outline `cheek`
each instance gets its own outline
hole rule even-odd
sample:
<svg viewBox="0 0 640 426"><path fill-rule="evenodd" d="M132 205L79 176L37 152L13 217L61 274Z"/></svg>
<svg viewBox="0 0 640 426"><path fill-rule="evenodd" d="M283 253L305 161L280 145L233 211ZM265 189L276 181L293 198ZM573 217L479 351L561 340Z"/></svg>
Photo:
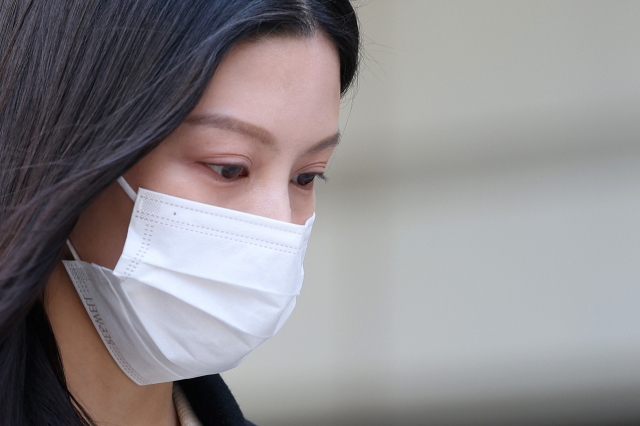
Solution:
<svg viewBox="0 0 640 426"><path fill-rule="evenodd" d="M109 187L86 209L81 213L75 226L70 235L70 239L80 257L84 261L104 266L110 269L114 268L122 252L127 234L133 203L118 184L114 183Z"/></svg>
<svg viewBox="0 0 640 426"><path fill-rule="evenodd" d="M297 188L292 188L289 192L290 203L292 212L291 219L294 224L304 225L307 220L312 216L315 211L315 190L304 193Z"/></svg>
<svg viewBox="0 0 640 426"><path fill-rule="evenodd" d="M184 142L190 140L189 134L179 128L176 132L168 137L157 147L125 173L124 177L134 189L141 188L194 201L211 204L217 204L217 200L214 196L217 192L211 191L202 169L202 164L196 161L197 156L192 155L194 150L192 146Z"/></svg>

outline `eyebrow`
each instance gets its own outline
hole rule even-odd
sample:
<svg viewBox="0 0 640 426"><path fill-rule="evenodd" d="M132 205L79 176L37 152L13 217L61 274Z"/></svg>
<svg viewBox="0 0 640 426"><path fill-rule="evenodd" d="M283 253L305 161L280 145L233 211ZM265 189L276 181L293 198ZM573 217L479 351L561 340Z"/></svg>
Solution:
<svg viewBox="0 0 640 426"><path fill-rule="evenodd" d="M315 154L329 148L336 147L339 143L341 138L341 134L337 131L335 134L328 137L324 139L317 143L313 146L307 151L306 155L310 155Z"/></svg>
<svg viewBox="0 0 640 426"><path fill-rule="evenodd" d="M241 134L251 139L259 142L271 147L275 148L276 141L273 135L268 131L261 127L229 116L218 114L199 114L188 117L185 122L192 125L206 126ZM337 146L340 142L341 136L337 131L335 134L323 139L314 145L307 151L305 155L315 154L329 148Z"/></svg>

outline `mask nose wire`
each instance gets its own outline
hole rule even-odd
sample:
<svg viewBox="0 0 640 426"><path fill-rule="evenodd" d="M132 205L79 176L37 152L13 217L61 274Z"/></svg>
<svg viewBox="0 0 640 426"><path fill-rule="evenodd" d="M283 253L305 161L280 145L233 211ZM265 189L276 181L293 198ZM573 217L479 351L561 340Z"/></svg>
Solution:
<svg viewBox="0 0 640 426"><path fill-rule="evenodd" d="M135 192L122 176L117 179L118 183L129 197L135 203L137 196L136 192ZM66 242L69 249L75 261L81 261L80 257L69 239L67 239Z"/></svg>

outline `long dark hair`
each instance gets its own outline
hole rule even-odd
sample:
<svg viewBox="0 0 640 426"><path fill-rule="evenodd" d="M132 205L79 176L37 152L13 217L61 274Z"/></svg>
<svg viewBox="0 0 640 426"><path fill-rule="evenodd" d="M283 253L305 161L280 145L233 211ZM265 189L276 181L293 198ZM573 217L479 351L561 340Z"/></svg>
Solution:
<svg viewBox="0 0 640 426"><path fill-rule="evenodd" d="M349 0L0 0L0 423L7 425L87 425L67 388L56 342L41 301L46 281L59 259L61 248L79 216L94 198L183 122L200 98L220 61L234 44L249 37L274 35L309 36L321 30L336 44L340 57L341 90L344 95L354 79L359 57L359 31L355 14Z"/></svg>

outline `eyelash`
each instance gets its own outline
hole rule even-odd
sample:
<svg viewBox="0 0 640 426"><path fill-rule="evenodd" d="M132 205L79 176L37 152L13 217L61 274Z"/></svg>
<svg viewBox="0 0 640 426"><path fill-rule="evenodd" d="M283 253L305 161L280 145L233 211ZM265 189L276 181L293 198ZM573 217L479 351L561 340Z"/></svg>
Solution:
<svg viewBox="0 0 640 426"><path fill-rule="evenodd" d="M249 175L248 171L245 166L234 164L207 164L208 167L226 181L233 181ZM328 178L322 173L301 173L296 175L292 178L292 182L301 187L305 187L312 184L315 180L316 177L328 182ZM296 178L304 176L311 179L305 183L296 182ZM226 177L224 168L233 168L236 173L227 173ZM239 168L241 170L235 170Z"/></svg>
<svg viewBox="0 0 640 426"><path fill-rule="evenodd" d="M207 164L208 167L217 174L224 179L229 181L248 176L248 171L246 167L242 165L234 164ZM225 176L224 168L235 168L240 169L237 173L232 176Z"/></svg>
<svg viewBox="0 0 640 426"><path fill-rule="evenodd" d="M300 173L302 174L295 175L293 179L291 180L294 181L296 177L305 176L310 176L311 180L305 184L301 184L296 182L297 185L303 187L310 185L315 181L315 178L319 178L324 181L328 181L328 178L322 173Z"/></svg>

